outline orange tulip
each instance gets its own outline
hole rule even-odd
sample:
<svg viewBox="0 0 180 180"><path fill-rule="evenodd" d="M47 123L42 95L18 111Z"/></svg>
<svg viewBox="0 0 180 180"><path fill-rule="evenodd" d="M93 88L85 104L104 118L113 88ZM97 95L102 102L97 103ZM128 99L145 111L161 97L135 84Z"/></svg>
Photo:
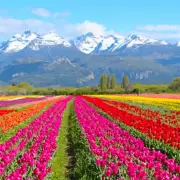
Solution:
<svg viewBox="0 0 180 180"><path fill-rule="evenodd" d="M45 100L31 106L27 108L22 111L16 112L12 112L11 114L2 116L2 118L0 120L0 128L2 131L4 133L15 126L31 117L32 116L39 113L48 105L54 103L59 100L59 98L55 98L51 99L52 98Z"/></svg>

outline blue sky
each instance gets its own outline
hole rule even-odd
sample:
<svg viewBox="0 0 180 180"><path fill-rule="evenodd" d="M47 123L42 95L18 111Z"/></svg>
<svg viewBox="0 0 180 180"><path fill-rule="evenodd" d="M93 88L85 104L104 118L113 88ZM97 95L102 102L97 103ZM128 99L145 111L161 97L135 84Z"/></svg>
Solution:
<svg viewBox="0 0 180 180"><path fill-rule="evenodd" d="M105 0L91 0L87 1L81 0L48 0L50 1L42 0L7 0L0 3L0 39L4 39L9 37L15 33L21 33L28 28L39 32L40 33L45 33L50 31L54 31L63 36L69 39L86 32L91 31L97 34L117 34L126 35L130 33L137 33L141 35L149 36L154 38L163 39L171 41L176 41L180 40L180 1L178 0L111 0L113 1Z"/></svg>

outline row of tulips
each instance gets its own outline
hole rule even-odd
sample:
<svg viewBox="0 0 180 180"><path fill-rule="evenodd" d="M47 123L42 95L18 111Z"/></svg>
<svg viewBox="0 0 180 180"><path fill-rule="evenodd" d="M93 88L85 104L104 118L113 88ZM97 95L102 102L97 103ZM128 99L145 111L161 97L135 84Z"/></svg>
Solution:
<svg viewBox="0 0 180 180"><path fill-rule="evenodd" d="M107 104L104 100L97 98L90 97L86 96L83 98L92 103L103 111L110 115L111 116L115 119L116 119L131 127L133 127L142 133L143 133L149 137L149 138L158 140L163 142L163 143L171 145L173 147L178 147L176 148L180 149L180 140L179 142L180 136L180 129L178 128L172 127L168 125L161 122L156 122L152 120L148 120L145 118L138 115L131 114L129 113L125 110L118 109L117 107Z"/></svg>
<svg viewBox="0 0 180 180"><path fill-rule="evenodd" d="M51 98L53 99L48 99L44 101L42 101L29 107L24 109L24 110L17 112L13 112L10 114L5 115L0 118L0 131L1 129L3 134L4 133L15 126L31 117L32 116L39 113L40 112L48 105L52 103L54 103L60 99L58 98Z"/></svg>
<svg viewBox="0 0 180 180"><path fill-rule="evenodd" d="M145 93L140 96L142 96L156 98L163 98L176 99L180 99L180 95L178 94L145 94Z"/></svg>
<svg viewBox="0 0 180 180"><path fill-rule="evenodd" d="M3 100L9 100L19 98L17 99L24 98L24 96L23 96L0 96L0 101Z"/></svg>
<svg viewBox="0 0 180 180"><path fill-rule="evenodd" d="M11 100L6 100L0 101L0 107L5 107L14 105L19 104L25 103L34 102L47 99L49 97L47 96L43 96L45 97L33 98L26 98Z"/></svg>
<svg viewBox="0 0 180 180"><path fill-rule="evenodd" d="M120 121L119 121L97 107L91 103L89 103L93 108L103 116L115 123L119 125L121 129L122 129L129 132L133 137L141 139L144 142L145 146L146 146L150 149L156 150L166 154L169 158L175 159L178 164L180 164L180 150L177 148L173 147L158 140L150 138L145 134L139 131L133 127L127 125Z"/></svg>
<svg viewBox="0 0 180 180"><path fill-rule="evenodd" d="M161 122L174 127L180 128L180 111L171 111L169 115L167 112L167 111L164 113L160 113L156 111L153 111L149 109L143 109L138 107L134 105L129 105L128 103L115 101L111 100L104 100L106 103L117 107L123 110L125 110L132 114L133 114L144 117L145 118L149 120L153 120L157 122Z"/></svg>
<svg viewBox="0 0 180 180"><path fill-rule="evenodd" d="M15 110L0 110L0 116L2 116L9 113L13 112Z"/></svg>
<svg viewBox="0 0 180 180"><path fill-rule="evenodd" d="M12 100L26 98L38 98L43 96L37 95L20 95L22 96L18 95L19 96L16 95L14 96L0 96L0 100Z"/></svg>
<svg viewBox="0 0 180 180"><path fill-rule="evenodd" d="M180 95L178 94L154 94L148 93L144 93L139 96L144 97L157 98L161 98L174 99L180 99ZM135 96L132 94L120 94L118 95L117 93L117 96Z"/></svg>
<svg viewBox="0 0 180 180"><path fill-rule="evenodd" d="M155 98L139 96L124 96L110 95L106 96L108 95L94 95L97 97L107 98L113 100L118 100L128 102L135 102L147 105L153 105L154 107L158 107L160 106L167 109L171 110L180 111L180 105L179 107L180 101L180 99L176 99L160 98Z"/></svg>
<svg viewBox="0 0 180 180"><path fill-rule="evenodd" d="M96 163L101 171L101 175L102 179L117 179L121 180L123 179L140 180L155 179L160 180L164 179L169 180L180 180L180 165L178 165L174 159L170 159L164 154L159 151L151 150L147 148L141 140L130 135L127 131L123 130L116 124L110 121L102 116L89 105L80 97L77 97L75 101L75 111L78 119L83 131L83 135L87 138L92 153L96 158Z"/></svg>
<svg viewBox="0 0 180 180"><path fill-rule="evenodd" d="M26 127L18 131L16 135L9 140L4 143L0 145L0 177L7 180L24 179L35 179L42 180L51 172L51 168L49 162L52 157L54 152L56 149L56 138L58 135L59 129L61 124L62 116L67 104L72 97L68 97L67 99L61 100L57 102L50 108L41 115L34 120Z"/></svg>

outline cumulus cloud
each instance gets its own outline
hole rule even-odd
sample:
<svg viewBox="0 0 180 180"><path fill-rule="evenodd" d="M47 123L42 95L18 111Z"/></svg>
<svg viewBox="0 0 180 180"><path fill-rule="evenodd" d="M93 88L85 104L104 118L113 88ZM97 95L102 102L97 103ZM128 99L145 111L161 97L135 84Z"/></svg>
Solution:
<svg viewBox="0 0 180 180"><path fill-rule="evenodd" d="M77 36L90 32L94 33L96 35L122 35L126 36L131 33L137 33L140 35L147 36L152 38L170 41L177 42L180 38L180 25L163 24L155 25L150 24L142 26L138 26L131 30L134 32L129 32L119 33L113 30L114 29L109 29L102 24L92 21L86 20L82 22L72 24L66 21L66 18L62 18L70 15L70 11L58 12L52 12L46 9L42 8L34 8L36 9L31 9L32 13L36 14L37 16L46 17L52 17L45 20L39 20L38 17L34 19L19 19L11 17L6 17L1 14L7 11L0 10L1 15L0 17L0 40L4 40L8 38L16 33L21 33L28 29L31 29L41 34L43 33L54 32L67 39L71 39ZM48 20L52 20L51 22L46 21Z"/></svg>
<svg viewBox="0 0 180 180"><path fill-rule="evenodd" d="M38 16L45 17L54 17L65 16L69 16L70 14L70 12L69 11L59 12L52 12L44 8L34 8L33 10L32 8L32 13Z"/></svg>
<svg viewBox="0 0 180 180"><path fill-rule="evenodd" d="M81 23L71 24L67 24L65 23L59 30L63 35L69 39L70 39L75 37L86 33L91 32L96 35L108 35L112 34L111 35L115 34L118 35L118 33L115 33L115 31L107 29L104 25L94 22L93 22L86 20L85 21Z"/></svg>
<svg viewBox="0 0 180 180"><path fill-rule="evenodd" d="M97 35L104 35L106 32L106 27L104 25L96 23L97 22L92 22L85 20L87 21L85 21L82 23L76 24L75 23L74 28L76 32L76 33L81 34L89 32L91 32Z"/></svg>
<svg viewBox="0 0 180 180"><path fill-rule="evenodd" d="M57 20L59 21L53 21L53 23L42 20L34 19L26 19L22 20L9 17L1 17L0 15L0 37L1 41L2 39L4 40L8 38L17 33L21 33L29 29L36 31L38 33L42 34L50 32L55 32L61 36L67 39L71 39L77 36L90 32L94 33L96 35L100 35L119 34L117 33L116 33L112 30L107 29L105 26L96 22L92 22L87 20L81 23L70 24L65 21Z"/></svg>
<svg viewBox="0 0 180 180"><path fill-rule="evenodd" d="M21 20L12 18L4 17L0 17L0 34L1 38L11 36L15 34L16 33L21 33L26 30L29 29L31 29L40 33L46 33L50 31L55 31L56 27L55 24L39 20L35 19L29 19Z"/></svg>

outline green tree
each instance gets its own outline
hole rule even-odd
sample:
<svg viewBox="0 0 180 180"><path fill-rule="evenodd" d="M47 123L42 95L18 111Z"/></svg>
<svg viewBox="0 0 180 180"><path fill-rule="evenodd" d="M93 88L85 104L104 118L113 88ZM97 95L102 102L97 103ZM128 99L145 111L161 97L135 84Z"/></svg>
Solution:
<svg viewBox="0 0 180 180"><path fill-rule="evenodd" d="M112 74L111 81L111 88L114 89L115 89L116 85L117 85L116 78L115 74Z"/></svg>
<svg viewBox="0 0 180 180"><path fill-rule="evenodd" d="M100 89L102 90L106 90L107 88L107 75L106 74L102 74L100 80Z"/></svg>
<svg viewBox="0 0 180 180"><path fill-rule="evenodd" d="M108 75L104 74L104 81L103 86L103 90L107 90L107 76Z"/></svg>
<svg viewBox="0 0 180 180"><path fill-rule="evenodd" d="M111 77L108 73L107 78L107 89L111 89Z"/></svg>
<svg viewBox="0 0 180 180"><path fill-rule="evenodd" d="M124 75L122 80L122 84L121 85L123 89L127 90L129 83L129 79L127 75Z"/></svg>
<svg viewBox="0 0 180 180"><path fill-rule="evenodd" d="M174 91L180 91L180 77L176 77L178 78L173 79L172 83L169 85L169 89L173 90Z"/></svg>
<svg viewBox="0 0 180 180"><path fill-rule="evenodd" d="M103 73L100 78L100 81L99 86L102 91L103 87Z"/></svg>

